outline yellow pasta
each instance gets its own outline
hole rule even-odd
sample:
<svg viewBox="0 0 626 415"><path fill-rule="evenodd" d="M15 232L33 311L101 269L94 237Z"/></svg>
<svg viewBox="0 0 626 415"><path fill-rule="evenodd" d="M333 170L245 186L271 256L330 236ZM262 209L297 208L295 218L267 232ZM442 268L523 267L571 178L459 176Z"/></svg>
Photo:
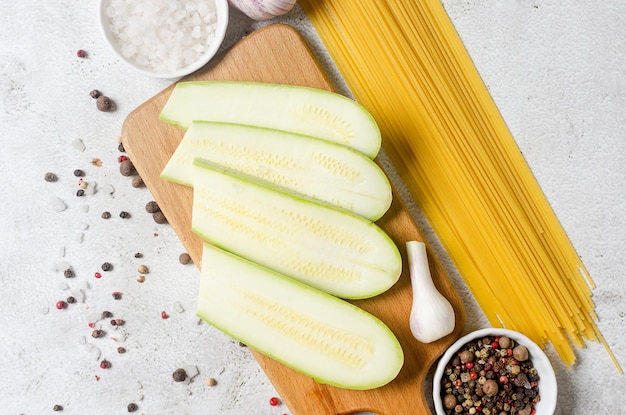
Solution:
<svg viewBox="0 0 626 415"><path fill-rule="evenodd" d="M490 322L523 332L541 345L550 342L568 367L575 363L574 348L584 347L586 340L599 341L605 346L618 370L622 371L597 327L592 294L593 283L535 179L461 41L440 0L407 1L403 0L300 0L300 4L311 21L357 100L370 111L380 126L383 136L383 147L433 228Z"/></svg>

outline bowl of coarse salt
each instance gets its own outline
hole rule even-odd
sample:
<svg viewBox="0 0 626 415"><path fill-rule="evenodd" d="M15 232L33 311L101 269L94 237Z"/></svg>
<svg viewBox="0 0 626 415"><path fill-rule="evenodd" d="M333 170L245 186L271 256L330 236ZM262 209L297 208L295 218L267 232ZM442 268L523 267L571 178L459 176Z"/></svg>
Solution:
<svg viewBox="0 0 626 415"><path fill-rule="evenodd" d="M227 0L99 0L98 9L98 17L103 36L114 52L121 60L140 73L156 78L178 78L194 72L206 65L215 55L223 41L228 24L229 14Z"/></svg>

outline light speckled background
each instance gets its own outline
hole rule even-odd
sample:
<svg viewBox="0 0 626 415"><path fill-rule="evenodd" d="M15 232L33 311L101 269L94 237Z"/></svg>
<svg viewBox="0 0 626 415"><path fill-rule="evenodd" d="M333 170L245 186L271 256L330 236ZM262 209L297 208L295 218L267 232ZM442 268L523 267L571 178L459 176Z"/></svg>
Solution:
<svg viewBox="0 0 626 415"><path fill-rule="evenodd" d="M285 406L271 407L267 401L276 392L245 348L193 317L198 274L194 266L182 266L176 261L183 248L169 227L156 225L143 209L150 192L133 188L117 171L116 139L126 114L171 83L135 74L111 55L96 26L96 2L52 1L48 2L0 0L0 175L0 253L0 414L48 414L56 403L64 406L67 414L126 414L126 405L135 400L144 414L246 414L265 415L289 413ZM624 120L626 104L626 1L528 1L444 0L445 5L543 189L598 286L594 293L602 331L621 364L626 366L624 285L626 241L626 124ZM579 352L576 368L568 372L549 349L559 380L558 414L621 413L625 404L626 379L618 375L602 346L593 343ZM417 210L412 209L464 299L468 314L467 331L485 326L485 320ZM342 92L349 93L298 6L282 20L301 30ZM87 323L90 315L106 309L128 322L122 329L108 328L106 338L92 339ZM262 25L234 12L224 48ZM96 87L116 101L116 113L98 113L88 93ZM188 386L170 382L171 371L180 366L197 366L200 374ZM77 199L75 168L86 170L85 180L98 185L100 193ZM85 301L59 313L53 305L74 290L84 291ZM57 261L68 261L78 276L67 281L54 267ZM136 283L137 265L144 263L151 268L144 284ZM99 280L92 277L104 260L115 266ZM69 208L59 213L51 208L50 197L62 198ZM113 367L105 371L98 367L97 354L112 361ZM61 177L57 183L45 183L42 176L49 170ZM115 337L122 341L129 353L117 356ZM115 289L124 292L124 300L115 302L110 295ZM207 377L215 377L219 384L211 389L203 384ZM87 59L76 59L75 52L82 48L90 53ZM120 210L130 211L131 220L117 218ZM86 148L80 152L71 144L79 138ZM104 209L114 214L107 222L99 217ZM111 196L102 191L109 184L116 190ZM103 161L101 168L90 165L95 157ZM162 309L172 315L167 321L160 318ZM135 251L145 254L141 261L133 257Z"/></svg>

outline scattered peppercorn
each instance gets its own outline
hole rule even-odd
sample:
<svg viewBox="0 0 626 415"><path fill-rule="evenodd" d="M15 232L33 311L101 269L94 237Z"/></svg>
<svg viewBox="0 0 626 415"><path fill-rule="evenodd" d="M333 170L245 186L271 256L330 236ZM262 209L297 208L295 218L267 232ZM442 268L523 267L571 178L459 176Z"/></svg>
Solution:
<svg viewBox="0 0 626 415"><path fill-rule="evenodd" d="M137 282L142 283L145 281L145 276L141 275L137 277Z"/></svg>
<svg viewBox="0 0 626 415"><path fill-rule="evenodd" d="M102 312L102 318L104 319L109 318L113 316L113 313L109 311L106 311L106 310Z"/></svg>
<svg viewBox="0 0 626 415"><path fill-rule="evenodd" d="M84 189L78 189L76 193L77 198L78 197L82 197L85 193Z"/></svg>
<svg viewBox="0 0 626 415"><path fill-rule="evenodd" d="M517 345L513 350L513 357L520 362L522 362L528 360L529 354L528 355L528 350L526 347L522 345Z"/></svg>
<svg viewBox="0 0 626 415"><path fill-rule="evenodd" d="M85 50L81 49L79 49L76 53L78 58L86 58L87 56L87 52Z"/></svg>
<svg viewBox="0 0 626 415"><path fill-rule="evenodd" d="M186 380L187 378L187 374L185 370L181 368L179 368L175 370L172 375L174 381L177 382L182 382Z"/></svg>
<svg viewBox="0 0 626 415"><path fill-rule="evenodd" d="M119 170L121 175L128 177L131 176L136 173L136 170L132 161L124 156L119 156L125 158L120 161L120 163Z"/></svg>
<svg viewBox="0 0 626 415"><path fill-rule="evenodd" d="M101 361L100 366L103 369L107 369L111 367L111 363L107 360L105 359Z"/></svg>
<svg viewBox="0 0 626 415"><path fill-rule="evenodd" d="M107 211L106 211L102 213L101 216L104 219L109 219L111 217L111 213Z"/></svg>
<svg viewBox="0 0 626 415"><path fill-rule="evenodd" d="M121 152L125 152L125 148L122 142L121 141L118 145L118 151Z"/></svg>
<svg viewBox="0 0 626 415"><path fill-rule="evenodd" d="M149 201L145 206L145 208L146 212L151 213L155 213L160 211L160 209L156 201Z"/></svg>
<svg viewBox="0 0 626 415"><path fill-rule="evenodd" d="M280 401L277 397L271 397L269 401L269 403L271 406L275 406L279 405Z"/></svg>
<svg viewBox="0 0 626 415"><path fill-rule="evenodd" d="M47 182L55 182L59 179L58 178L55 173L47 172L44 176L44 180Z"/></svg>
<svg viewBox="0 0 626 415"><path fill-rule="evenodd" d="M94 275L94 276L96 279L100 279L102 276L103 275L99 272L95 272Z"/></svg>
<svg viewBox="0 0 626 415"><path fill-rule="evenodd" d="M79 177L81 177L85 176L85 172L84 171L80 169L77 169L73 171L74 176Z"/></svg>
<svg viewBox="0 0 626 415"><path fill-rule="evenodd" d="M66 300L66 301L68 304L72 304L76 303L76 298L72 296L69 296Z"/></svg>
<svg viewBox="0 0 626 415"><path fill-rule="evenodd" d="M104 95L100 95L97 99L96 101L96 105L98 110L103 112L107 112L111 110L112 108L112 103L109 97L108 97Z"/></svg>
<svg viewBox="0 0 626 415"><path fill-rule="evenodd" d="M145 186L145 184L141 176L137 175L133 177L132 182L132 187L136 188L140 188Z"/></svg>
<svg viewBox="0 0 626 415"><path fill-rule="evenodd" d="M137 258L143 258L143 254L139 252L138 252L134 254L134 257Z"/></svg>
<svg viewBox="0 0 626 415"><path fill-rule="evenodd" d="M62 406L57 404L53 406L53 411L63 411L63 407Z"/></svg>
<svg viewBox="0 0 626 415"><path fill-rule="evenodd" d="M128 412L134 412L138 409L138 405L134 403L130 403L127 408Z"/></svg>
<svg viewBox="0 0 626 415"><path fill-rule="evenodd" d="M211 386L211 387L216 385L217 383L216 379L212 378L208 378L206 382L207 386Z"/></svg>
<svg viewBox="0 0 626 415"><path fill-rule="evenodd" d="M60 310L65 309L67 307L67 303L65 301L61 300L56 303L56 308Z"/></svg>
<svg viewBox="0 0 626 415"><path fill-rule="evenodd" d="M129 212L125 211L121 211L119 215L121 217L119 218L126 219L131 217L129 216L131 216Z"/></svg>
<svg viewBox="0 0 626 415"><path fill-rule="evenodd" d="M167 219L163 213L163 212L158 211L160 212L157 212L153 213L153 220L158 224L166 224L168 223Z"/></svg>
<svg viewBox="0 0 626 415"><path fill-rule="evenodd" d="M64 270L64 277L67 278L73 278L75 276L74 271L70 268Z"/></svg>
<svg viewBox="0 0 626 415"><path fill-rule="evenodd" d="M105 262L101 265L101 269L106 272L112 270L113 266L109 262Z"/></svg>
<svg viewBox="0 0 626 415"><path fill-rule="evenodd" d="M118 163L121 163L129 159L128 158L126 155L121 155L119 156L118 157Z"/></svg>
<svg viewBox="0 0 626 415"><path fill-rule="evenodd" d="M126 322L122 319L112 319L110 322L111 325L116 326L123 326L125 323Z"/></svg>
<svg viewBox="0 0 626 415"><path fill-rule="evenodd" d="M112 296L115 300L120 300L122 297L122 293L120 292L114 292L113 291Z"/></svg>
<svg viewBox="0 0 626 415"><path fill-rule="evenodd" d="M95 99L99 98L101 96L101 92L99 90L95 89L90 92L90 96Z"/></svg>
<svg viewBox="0 0 626 415"><path fill-rule="evenodd" d="M145 265L140 265L138 268L138 272L141 274L148 274L149 272L149 270L147 266Z"/></svg>
<svg viewBox="0 0 626 415"><path fill-rule="evenodd" d="M183 253L179 255L179 262L184 265L186 265L192 263L192 259L190 255L187 253Z"/></svg>
<svg viewBox="0 0 626 415"><path fill-rule="evenodd" d="M120 347L117 348L117 350L118 354L122 354L126 353L126 349L125 348L120 346Z"/></svg>
<svg viewBox="0 0 626 415"><path fill-rule="evenodd" d="M99 338L103 337L106 333L102 330L100 329L96 329L92 331L92 337L95 338Z"/></svg>
<svg viewBox="0 0 626 415"><path fill-rule="evenodd" d="M168 319L169 317L169 315L165 312L167 311L162 311L161 314L161 318L164 319Z"/></svg>

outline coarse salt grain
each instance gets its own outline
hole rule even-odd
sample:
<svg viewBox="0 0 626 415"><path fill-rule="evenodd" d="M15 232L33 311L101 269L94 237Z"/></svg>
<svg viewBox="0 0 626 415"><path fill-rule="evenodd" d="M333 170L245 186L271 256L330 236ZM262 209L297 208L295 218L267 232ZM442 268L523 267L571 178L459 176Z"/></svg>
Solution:
<svg viewBox="0 0 626 415"><path fill-rule="evenodd" d="M142 68L159 72L174 72L195 62L206 52L213 41L217 23L216 5L214 0L179 0L164 2L157 0L112 0L106 10L110 29L113 36L120 46L120 51L122 55Z"/></svg>

